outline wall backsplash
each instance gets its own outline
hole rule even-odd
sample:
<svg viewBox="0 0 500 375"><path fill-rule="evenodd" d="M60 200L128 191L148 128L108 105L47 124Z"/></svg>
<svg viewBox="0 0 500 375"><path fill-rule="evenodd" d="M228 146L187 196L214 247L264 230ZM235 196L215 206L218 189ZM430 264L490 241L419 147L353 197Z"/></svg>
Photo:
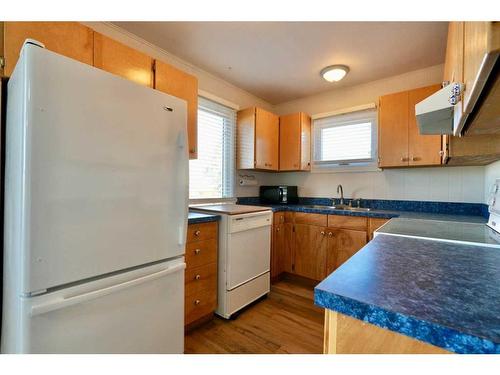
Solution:
<svg viewBox="0 0 500 375"><path fill-rule="evenodd" d="M386 170L379 172L323 173L301 173L297 172L287 173L275 173L253 172L247 174L255 175L260 185L297 185L299 189L299 196L308 197L337 197L336 188L338 184L342 184L344 189L344 197L351 198L433 201L484 203L486 187L485 167L441 167L439 168L423 168ZM242 187L238 186L236 190L237 196L258 196L258 187ZM486 168L491 169L491 174L500 175L500 161Z"/></svg>

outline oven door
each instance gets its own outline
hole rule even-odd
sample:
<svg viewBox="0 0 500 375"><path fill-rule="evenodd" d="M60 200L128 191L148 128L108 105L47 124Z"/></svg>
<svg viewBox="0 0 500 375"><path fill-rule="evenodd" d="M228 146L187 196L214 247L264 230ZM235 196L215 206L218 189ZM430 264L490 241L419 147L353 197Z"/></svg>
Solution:
<svg viewBox="0 0 500 375"><path fill-rule="evenodd" d="M229 219L228 238L226 265L226 290L231 290L248 282L270 271L270 255L272 212L266 211L262 212L231 216Z"/></svg>

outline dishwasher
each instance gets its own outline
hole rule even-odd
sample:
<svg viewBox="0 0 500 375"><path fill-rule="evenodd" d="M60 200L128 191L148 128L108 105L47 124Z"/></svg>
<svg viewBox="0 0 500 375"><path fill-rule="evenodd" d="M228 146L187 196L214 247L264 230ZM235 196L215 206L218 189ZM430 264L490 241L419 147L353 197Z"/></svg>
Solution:
<svg viewBox="0 0 500 375"><path fill-rule="evenodd" d="M224 318L229 319L236 312L270 292L270 259L272 212L268 207L258 207L259 211L253 213L251 206L246 206L250 212L245 212L241 205L218 205L213 207L209 206L197 207L194 211L208 213L218 213L221 217L219 228L218 271L218 305L215 313ZM232 210L228 206L238 206L237 210ZM223 210L219 208L225 206Z"/></svg>

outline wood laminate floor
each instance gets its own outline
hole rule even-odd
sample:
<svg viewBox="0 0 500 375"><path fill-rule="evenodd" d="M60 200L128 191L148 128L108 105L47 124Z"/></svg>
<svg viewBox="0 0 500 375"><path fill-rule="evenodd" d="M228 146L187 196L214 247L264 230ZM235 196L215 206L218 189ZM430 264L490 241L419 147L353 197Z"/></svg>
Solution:
<svg viewBox="0 0 500 375"><path fill-rule="evenodd" d="M304 282L289 278L286 278L271 285L271 291L267 298L262 300L246 309L235 320L225 320L217 317L185 335L185 353L191 354L200 353L207 353L211 354L224 353L278 354L289 353L322 353L323 347L323 335L324 311L313 304L313 286Z"/></svg>

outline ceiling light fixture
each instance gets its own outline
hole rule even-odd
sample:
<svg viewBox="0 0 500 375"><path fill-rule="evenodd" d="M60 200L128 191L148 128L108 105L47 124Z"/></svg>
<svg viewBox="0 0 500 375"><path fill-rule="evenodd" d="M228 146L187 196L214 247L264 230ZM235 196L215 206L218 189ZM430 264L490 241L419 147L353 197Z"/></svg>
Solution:
<svg viewBox="0 0 500 375"><path fill-rule="evenodd" d="M339 81L344 78L349 71L349 67L344 65L331 65L321 70L320 74L326 81L331 82L335 82Z"/></svg>

